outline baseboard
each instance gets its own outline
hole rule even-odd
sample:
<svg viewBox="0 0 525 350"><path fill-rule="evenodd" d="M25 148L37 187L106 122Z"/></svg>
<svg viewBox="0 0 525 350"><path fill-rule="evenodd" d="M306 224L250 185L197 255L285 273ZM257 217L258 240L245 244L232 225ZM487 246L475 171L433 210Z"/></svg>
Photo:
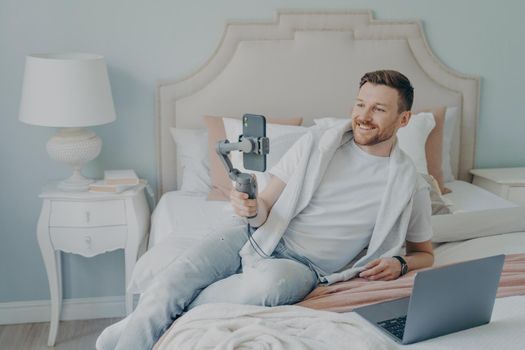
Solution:
<svg viewBox="0 0 525 350"><path fill-rule="evenodd" d="M61 320L75 320L105 318L120 317L125 317L125 300L124 296L111 296L109 297L83 298L65 299L62 305ZM50 319L50 300L37 300L33 301L13 302L0 303L0 325L7 324L12 324L42 322L48 322Z"/></svg>

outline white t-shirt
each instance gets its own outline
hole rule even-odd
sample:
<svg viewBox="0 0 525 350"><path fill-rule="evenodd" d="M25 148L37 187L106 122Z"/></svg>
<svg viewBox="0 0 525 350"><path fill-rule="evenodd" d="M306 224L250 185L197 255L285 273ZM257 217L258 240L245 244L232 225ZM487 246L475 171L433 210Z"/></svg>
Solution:
<svg viewBox="0 0 525 350"><path fill-rule="evenodd" d="M307 258L318 268L326 274L339 271L355 258L369 244L388 178L389 164L389 157L374 156L362 150L352 140L338 148L330 162L322 180L307 207L291 220L283 239L288 248ZM428 189L425 188L416 193L406 239L413 242L422 242L430 239L432 235L431 220L431 207ZM295 146L269 171L286 183L291 175L298 156Z"/></svg>

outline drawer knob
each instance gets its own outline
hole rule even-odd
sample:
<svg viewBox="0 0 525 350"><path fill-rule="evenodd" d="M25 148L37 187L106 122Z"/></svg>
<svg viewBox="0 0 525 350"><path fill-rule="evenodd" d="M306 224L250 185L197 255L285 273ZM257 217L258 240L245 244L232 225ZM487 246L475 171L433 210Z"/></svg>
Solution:
<svg viewBox="0 0 525 350"><path fill-rule="evenodd" d="M90 221L90 216L91 216L89 211L86 211L85 214L86 218L86 222L89 223Z"/></svg>
<svg viewBox="0 0 525 350"><path fill-rule="evenodd" d="M84 240L88 248L91 249L91 246L92 240L91 236L87 235L84 238Z"/></svg>

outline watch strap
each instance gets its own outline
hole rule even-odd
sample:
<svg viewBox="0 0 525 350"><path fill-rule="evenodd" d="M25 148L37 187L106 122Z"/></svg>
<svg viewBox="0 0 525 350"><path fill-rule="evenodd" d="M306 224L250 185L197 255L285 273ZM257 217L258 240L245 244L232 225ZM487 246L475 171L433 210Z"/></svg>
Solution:
<svg viewBox="0 0 525 350"><path fill-rule="evenodd" d="M408 266L406 260L400 256L394 256L392 257L396 259L400 262L401 266L401 270L400 275L401 276L405 275L408 271Z"/></svg>

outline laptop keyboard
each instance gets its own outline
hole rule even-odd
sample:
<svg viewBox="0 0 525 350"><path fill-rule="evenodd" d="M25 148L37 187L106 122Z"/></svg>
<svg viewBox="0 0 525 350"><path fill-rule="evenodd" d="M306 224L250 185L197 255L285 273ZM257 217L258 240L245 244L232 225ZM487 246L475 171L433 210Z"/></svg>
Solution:
<svg viewBox="0 0 525 350"><path fill-rule="evenodd" d="M381 327L386 330L393 335L401 340L403 339L404 332L406 320L406 316L402 316L404 317L400 317L387 320L376 323Z"/></svg>

